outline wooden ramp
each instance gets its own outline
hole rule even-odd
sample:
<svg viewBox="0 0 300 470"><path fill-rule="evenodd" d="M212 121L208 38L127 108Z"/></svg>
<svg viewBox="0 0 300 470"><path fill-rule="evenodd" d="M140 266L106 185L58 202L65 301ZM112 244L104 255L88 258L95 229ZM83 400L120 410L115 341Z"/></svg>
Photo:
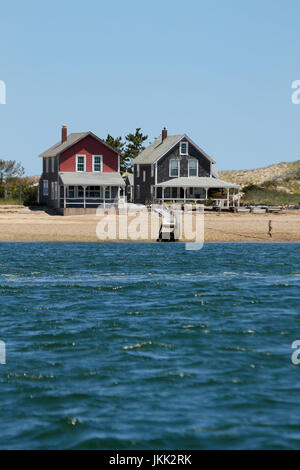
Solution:
<svg viewBox="0 0 300 470"><path fill-rule="evenodd" d="M154 211L160 214L161 218L161 223L160 227L157 241L164 242L173 242L179 239L180 235L180 215L178 211L175 211L164 205L158 206L152 207Z"/></svg>

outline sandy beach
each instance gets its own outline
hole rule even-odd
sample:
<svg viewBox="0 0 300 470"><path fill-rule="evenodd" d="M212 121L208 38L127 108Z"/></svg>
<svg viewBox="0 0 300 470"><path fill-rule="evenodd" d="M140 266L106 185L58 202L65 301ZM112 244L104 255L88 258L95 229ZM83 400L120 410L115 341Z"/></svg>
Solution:
<svg viewBox="0 0 300 470"><path fill-rule="evenodd" d="M97 225L103 221L103 217L95 215L60 216L47 213L43 210L34 210L24 207L2 207L0 209L0 241L47 241L90 242L99 241L96 232ZM300 211L284 211L278 214L222 213L206 213L204 217L204 238L206 242L255 241L300 242ZM147 220L144 215L140 220L141 224L140 234L137 241L155 241L157 232L155 229L152 234L147 231ZM121 240L126 241L125 215L116 216L118 228L123 234ZM112 233L106 240L117 241L121 239ZM269 220L272 220L272 238L268 233ZM110 220L110 216L106 216L106 220ZM155 223L159 223L158 217Z"/></svg>

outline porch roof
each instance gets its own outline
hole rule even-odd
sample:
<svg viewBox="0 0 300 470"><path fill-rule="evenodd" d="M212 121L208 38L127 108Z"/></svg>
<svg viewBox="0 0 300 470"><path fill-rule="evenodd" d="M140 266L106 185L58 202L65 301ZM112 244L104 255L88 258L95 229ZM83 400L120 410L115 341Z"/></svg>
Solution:
<svg viewBox="0 0 300 470"><path fill-rule="evenodd" d="M240 188L240 186L232 183L226 182L218 178L210 177L199 177L193 176L195 177L184 177L174 178L170 180L157 184L156 187L166 187L164 188L173 187L184 187L215 188Z"/></svg>
<svg viewBox="0 0 300 470"><path fill-rule="evenodd" d="M124 187L125 183L123 179L119 173L113 172L104 172L100 173L86 172L59 172L59 176L61 180L63 185L80 186L113 186Z"/></svg>

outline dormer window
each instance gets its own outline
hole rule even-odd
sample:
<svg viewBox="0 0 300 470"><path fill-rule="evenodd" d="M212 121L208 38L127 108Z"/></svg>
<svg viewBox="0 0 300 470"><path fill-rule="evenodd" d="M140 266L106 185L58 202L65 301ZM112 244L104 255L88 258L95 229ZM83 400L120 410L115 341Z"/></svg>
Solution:
<svg viewBox="0 0 300 470"><path fill-rule="evenodd" d="M180 155L188 155L188 142L180 142Z"/></svg>

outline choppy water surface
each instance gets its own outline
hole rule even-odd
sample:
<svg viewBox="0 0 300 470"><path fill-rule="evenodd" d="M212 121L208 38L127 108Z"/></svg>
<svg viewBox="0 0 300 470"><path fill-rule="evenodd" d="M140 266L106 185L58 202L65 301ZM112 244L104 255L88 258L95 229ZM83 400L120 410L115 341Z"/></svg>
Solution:
<svg viewBox="0 0 300 470"><path fill-rule="evenodd" d="M182 244L85 244L1 243L0 248L0 339L6 342L7 365L0 365L0 396L1 448L65 448L137 448L300 448L300 366L291 364L292 342L300 338L300 244L206 244L200 252L187 252Z"/></svg>

